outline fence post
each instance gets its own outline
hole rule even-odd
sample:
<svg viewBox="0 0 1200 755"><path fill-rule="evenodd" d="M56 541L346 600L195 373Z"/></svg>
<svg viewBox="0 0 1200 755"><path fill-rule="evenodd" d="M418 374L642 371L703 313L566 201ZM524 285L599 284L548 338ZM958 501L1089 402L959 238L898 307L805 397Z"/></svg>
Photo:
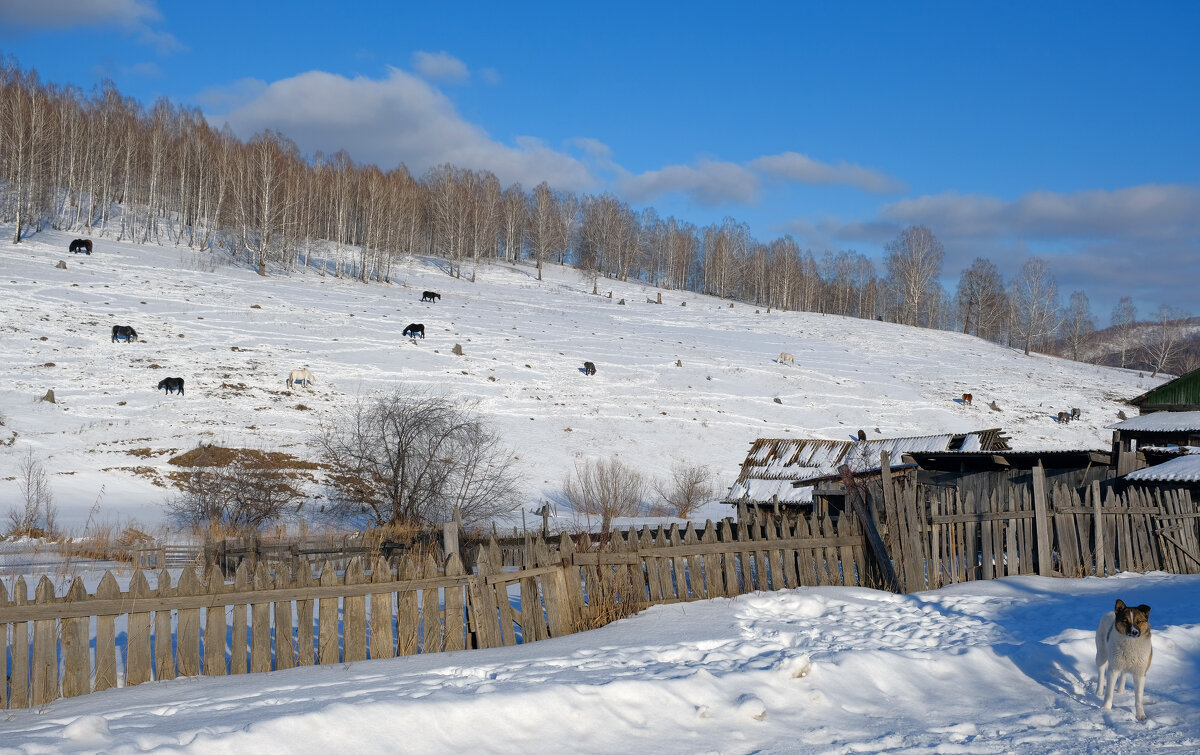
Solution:
<svg viewBox="0 0 1200 755"><path fill-rule="evenodd" d="M855 484L849 467L843 463L838 469L846 489L846 495L850 499L854 512L863 527L864 533L883 577L885 588L895 593L902 592L890 558L878 531L874 517L868 508L862 494L860 487Z"/></svg>
<svg viewBox="0 0 1200 755"><path fill-rule="evenodd" d="M1042 576L1052 576L1054 572L1052 558L1052 542L1053 534L1050 527L1047 505L1048 492L1045 471L1040 460L1033 469L1033 493L1036 523L1036 543L1038 562L1038 574Z"/></svg>
<svg viewBox="0 0 1200 755"><path fill-rule="evenodd" d="M1105 575L1105 556L1104 529L1099 481L1094 480L1089 488L1089 492L1092 498L1094 509L1095 575L1101 577Z"/></svg>

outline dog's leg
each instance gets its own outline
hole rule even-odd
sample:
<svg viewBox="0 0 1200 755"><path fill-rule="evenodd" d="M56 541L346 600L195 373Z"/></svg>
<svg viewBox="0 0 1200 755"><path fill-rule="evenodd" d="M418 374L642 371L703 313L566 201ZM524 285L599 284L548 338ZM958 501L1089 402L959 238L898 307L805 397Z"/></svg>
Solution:
<svg viewBox="0 0 1200 755"><path fill-rule="evenodd" d="M1105 692L1106 680L1106 676L1109 663L1106 657L1104 657L1103 650L1098 650L1096 660L1098 671L1098 678L1096 691L1097 697L1103 697Z"/></svg>
<svg viewBox="0 0 1200 755"><path fill-rule="evenodd" d="M1135 675L1134 685L1135 695L1135 713L1137 721L1145 721L1147 717L1144 711L1143 704L1143 694L1145 678L1144 674Z"/></svg>
<svg viewBox="0 0 1200 755"><path fill-rule="evenodd" d="M1103 710L1111 710L1116 682L1120 674L1114 670L1114 673L1108 675L1105 698L1102 707Z"/></svg>

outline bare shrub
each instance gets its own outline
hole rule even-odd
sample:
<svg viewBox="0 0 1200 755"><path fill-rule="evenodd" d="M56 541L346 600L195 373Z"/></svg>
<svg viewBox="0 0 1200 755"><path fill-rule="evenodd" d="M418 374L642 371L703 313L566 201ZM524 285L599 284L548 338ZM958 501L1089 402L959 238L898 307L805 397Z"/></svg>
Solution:
<svg viewBox="0 0 1200 755"><path fill-rule="evenodd" d="M229 454L236 450L210 446L202 446L187 453L189 471L172 475L181 491L167 502L168 515L181 524L222 529L260 528L272 524L301 506L306 498L297 487L299 480L292 472L266 462L271 457L266 454Z"/></svg>
<svg viewBox="0 0 1200 755"><path fill-rule="evenodd" d="M635 516L641 511L644 494L645 483L641 475L615 458L606 460L592 459L576 463L573 472L568 475L563 484L563 492L566 499L576 511L601 518L601 533L609 533L612 518Z"/></svg>
<svg viewBox="0 0 1200 755"><path fill-rule="evenodd" d="M473 404L464 405L449 398L418 391L398 391L386 397L359 400L334 420L323 423L318 443L323 459L330 469L331 514L339 518L377 526L402 524L420 528L451 520L457 512L467 525L513 510L519 505L519 481L512 453L476 412Z"/></svg>
<svg viewBox="0 0 1200 755"><path fill-rule="evenodd" d="M672 466L669 476L664 479L655 479L652 483L652 487L672 514L680 518L687 518L699 507L713 498L716 487L713 472L705 465L692 465L685 462L678 462Z"/></svg>
<svg viewBox="0 0 1200 755"><path fill-rule="evenodd" d="M10 535L43 538L51 537L57 534L57 508L53 501L53 497L47 474L42 464L33 454L32 449L28 449L18 466L18 483L22 499L22 506L11 508L8 515L10 524Z"/></svg>

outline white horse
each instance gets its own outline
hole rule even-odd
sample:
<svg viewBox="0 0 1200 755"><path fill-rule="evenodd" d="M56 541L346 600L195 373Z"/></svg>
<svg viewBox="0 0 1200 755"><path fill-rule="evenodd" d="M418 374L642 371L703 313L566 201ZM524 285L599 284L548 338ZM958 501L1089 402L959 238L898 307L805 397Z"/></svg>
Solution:
<svg viewBox="0 0 1200 755"><path fill-rule="evenodd" d="M289 374L287 381L287 385L290 390L293 386L293 384L298 383L306 387L315 382L315 376L306 368L294 370Z"/></svg>
<svg viewBox="0 0 1200 755"><path fill-rule="evenodd" d="M780 354L777 360L777 363L782 364L786 363L794 366L794 355L785 352Z"/></svg>

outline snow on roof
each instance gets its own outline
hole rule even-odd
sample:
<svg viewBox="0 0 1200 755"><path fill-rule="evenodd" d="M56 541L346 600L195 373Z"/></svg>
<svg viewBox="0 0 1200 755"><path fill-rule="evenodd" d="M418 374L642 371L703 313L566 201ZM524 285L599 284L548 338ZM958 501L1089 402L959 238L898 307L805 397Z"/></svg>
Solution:
<svg viewBox="0 0 1200 755"><path fill-rule="evenodd" d="M1172 412L1162 411L1130 418L1114 425L1106 426L1110 429L1121 431L1147 431L1170 432L1184 432L1200 430L1200 411Z"/></svg>
<svg viewBox="0 0 1200 755"><path fill-rule="evenodd" d="M731 488L727 501L769 502L773 499L783 502L811 501L811 491L808 487L796 488L794 483L836 476L839 465L847 464L856 472L879 471L882 452L887 450L892 467L901 466L904 453L941 452L950 450L956 439L961 440L961 450L975 452L1008 447L999 430L985 430L964 434L950 434L857 441L843 441L808 439L757 439L744 462L738 479Z"/></svg>
<svg viewBox="0 0 1200 755"><path fill-rule="evenodd" d="M1175 458L1163 463L1127 474L1124 479L1128 481L1149 482L1200 482L1200 455L1194 454L1189 454Z"/></svg>

